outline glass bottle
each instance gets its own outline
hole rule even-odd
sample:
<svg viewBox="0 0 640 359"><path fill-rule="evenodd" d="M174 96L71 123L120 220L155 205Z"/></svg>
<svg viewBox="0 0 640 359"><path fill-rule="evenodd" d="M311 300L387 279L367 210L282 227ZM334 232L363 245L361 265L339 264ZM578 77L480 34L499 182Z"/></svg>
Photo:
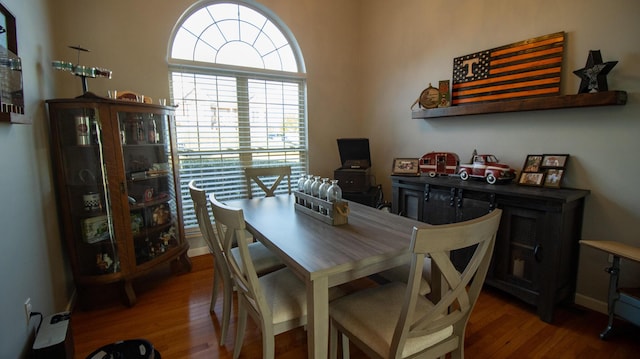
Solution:
<svg viewBox="0 0 640 359"><path fill-rule="evenodd" d="M341 200L342 200L342 191L338 184L338 180L334 179L330 181L331 184L327 191L327 200L331 202L335 202Z"/></svg>
<svg viewBox="0 0 640 359"><path fill-rule="evenodd" d="M311 195L311 187L314 181L314 176L311 174L309 174L307 179L305 182L304 187L304 191L302 191L306 194ZM305 203L305 204L307 208L311 208L312 207L310 201L309 203Z"/></svg>
<svg viewBox="0 0 640 359"><path fill-rule="evenodd" d="M321 184L320 180L321 176L314 176L314 181L311 186L311 195L316 198L319 197L319 188ZM317 203L312 205L312 209L315 211L320 211L319 206Z"/></svg>
<svg viewBox="0 0 640 359"><path fill-rule="evenodd" d="M312 183L311 190L311 195L315 197L318 197L319 195L319 188L321 184L322 184L320 178L322 177L320 176L314 176L314 182Z"/></svg>
<svg viewBox="0 0 640 359"><path fill-rule="evenodd" d="M308 178L306 174L302 174L299 179L297 183L297 188L298 192L304 193L304 186L307 179ZM305 205L305 201L303 198L299 197L296 198L297 203L301 205Z"/></svg>
<svg viewBox="0 0 640 359"><path fill-rule="evenodd" d="M307 176L306 174L302 174L299 179L297 183L297 190L300 192L304 192L304 186L306 179L307 181Z"/></svg>
<svg viewBox="0 0 640 359"><path fill-rule="evenodd" d="M329 179L327 178L322 178L321 180L322 182L319 188L319 190L318 197L323 200L327 200L327 195L328 189L330 186ZM327 214L327 209L321 206L320 207L320 212L323 214Z"/></svg>
<svg viewBox="0 0 640 359"><path fill-rule="evenodd" d="M311 174L310 173L307 177L307 179L304 184L303 192L310 195L311 193L311 186L314 180L314 176Z"/></svg>

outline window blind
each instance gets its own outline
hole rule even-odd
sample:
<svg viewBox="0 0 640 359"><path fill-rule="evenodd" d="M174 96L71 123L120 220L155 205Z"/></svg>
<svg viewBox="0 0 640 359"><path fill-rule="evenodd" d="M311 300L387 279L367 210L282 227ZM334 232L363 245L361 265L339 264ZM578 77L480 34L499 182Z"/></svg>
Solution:
<svg viewBox="0 0 640 359"><path fill-rule="evenodd" d="M261 167L280 165L290 165L292 169L292 186L306 170L308 164L305 98L305 80L299 78L256 73L190 69L183 66L174 66L170 71L171 94L173 103L177 105L175 124L177 139L177 146L180 165L179 172L185 227L188 229L198 227L188 189L188 183L195 179L199 186L223 201L248 197L243 169L250 166ZM258 187L253 187L255 196L263 195ZM286 186L281 186L278 192L286 192Z"/></svg>

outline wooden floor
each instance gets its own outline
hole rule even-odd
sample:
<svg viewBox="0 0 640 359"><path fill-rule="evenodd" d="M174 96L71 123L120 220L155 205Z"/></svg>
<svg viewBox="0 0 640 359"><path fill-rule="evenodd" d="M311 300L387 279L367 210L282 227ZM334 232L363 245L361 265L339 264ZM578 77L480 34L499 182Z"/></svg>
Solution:
<svg viewBox="0 0 640 359"><path fill-rule="evenodd" d="M220 297L216 305L216 314L210 314L209 309L212 280L212 260L210 256L193 257L193 272L173 277L167 269L163 269L135 283L139 302L133 307L127 307L117 300L106 301L93 309L78 309L74 311L71 322L75 344L75 358L85 358L96 349L106 344L125 339L142 338L149 340L160 353L163 359L180 358L232 358L235 327L235 313L232 317L232 323L226 346L219 346L217 339L220 328L217 315L221 315L222 303ZM579 307L561 308L556 311L553 325L545 323L538 319L533 308L505 294L489 289L484 289L468 324L465 346L466 357L474 359L491 358L640 358L640 329L624 322L616 322L618 330L609 341L601 341L597 336L606 325L606 316ZM276 336L276 358L306 358L306 334L302 328ZM261 334L249 319L241 358L261 358ZM364 354L352 348L352 358L364 358ZM369 285L368 281L358 285Z"/></svg>

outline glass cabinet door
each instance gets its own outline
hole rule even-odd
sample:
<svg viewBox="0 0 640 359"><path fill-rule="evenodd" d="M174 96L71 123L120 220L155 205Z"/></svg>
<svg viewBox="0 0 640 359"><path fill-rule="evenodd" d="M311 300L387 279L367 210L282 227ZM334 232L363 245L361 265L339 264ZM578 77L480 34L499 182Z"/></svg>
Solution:
<svg viewBox="0 0 640 359"><path fill-rule="evenodd" d="M78 272L82 275L98 275L120 272L120 267L117 246L115 239L111 201L107 187L107 178L105 168L102 126L98 108L87 107L83 108L71 108L60 111L57 137L62 165L64 189L59 195L67 198L62 201L67 208L65 215L70 217L68 223L73 223L74 246Z"/></svg>
<svg viewBox="0 0 640 359"><path fill-rule="evenodd" d="M176 191L174 181L169 132L169 116L162 113L118 111L117 115L123 156L123 166L126 179L126 188L129 206L129 213L136 261L136 265L140 265L157 257L178 246Z"/></svg>

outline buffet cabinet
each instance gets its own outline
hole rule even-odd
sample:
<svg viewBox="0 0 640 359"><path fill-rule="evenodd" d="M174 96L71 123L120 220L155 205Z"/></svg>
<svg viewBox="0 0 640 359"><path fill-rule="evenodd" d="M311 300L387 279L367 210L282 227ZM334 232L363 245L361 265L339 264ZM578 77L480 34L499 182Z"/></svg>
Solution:
<svg viewBox="0 0 640 359"><path fill-rule="evenodd" d="M392 176L392 212L431 224L442 224L458 222L479 217L499 207L503 212L491 263L485 284L507 292L536 307L538 316L545 322L552 322L555 306L562 302L574 302L579 248L585 199L590 191L578 189L557 189L521 186L512 183L491 185L480 181L463 181L456 177L410 177ZM451 252L452 262L461 270L469 259L470 251Z"/></svg>
<svg viewBox="0 0 640 359"><path fill-rule="evenodd" d="M137 298L131 281L150 272L158 266L168 264L175 273L192 270L187 253L188 245L184 235L175 144L174 109L170 107L119 100L104 99L88 93L78 98L48 100L53 168L55 175L58 205L62 236L65 242L77 289L80 304L85 305L109 291L108 286L122 286L124 297L128 305L134 305Z"/></svg>

